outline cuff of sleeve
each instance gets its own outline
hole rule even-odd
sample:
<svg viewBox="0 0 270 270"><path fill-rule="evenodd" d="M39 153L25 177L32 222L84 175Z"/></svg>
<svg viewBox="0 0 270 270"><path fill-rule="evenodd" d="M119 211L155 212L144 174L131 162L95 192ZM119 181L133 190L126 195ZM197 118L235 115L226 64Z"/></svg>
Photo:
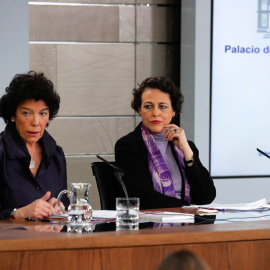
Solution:
<svg viewBox="0 0 270 270"><path fill-rule="evenodd" d="M11 220L15 219L15 213L17 209L15 207L10 214L10 218Z"/></svg>

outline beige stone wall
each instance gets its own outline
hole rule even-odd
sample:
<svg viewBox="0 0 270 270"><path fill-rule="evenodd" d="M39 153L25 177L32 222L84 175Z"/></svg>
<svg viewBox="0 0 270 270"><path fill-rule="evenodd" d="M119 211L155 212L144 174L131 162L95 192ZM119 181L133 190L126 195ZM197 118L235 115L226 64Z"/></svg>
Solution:
<svg viewBox="0 0 270 270"><path fill-rule="evenodd" d="M65 0L61 1L47 0L45 1L29 1L29 29L30 69L44 72L46 76L52 80L61 97L61 106L58 117L50 123L48 129L50 133L63 148L67 158L68 174L68 182L88 182L92 184L90 195L90 201L94 209L100 209L99 198L95 180L92 174L90 163L97 160L96 154L101 154L110 161L114 161L114 145L116 140L134 129L136 125L140 120L130 107L131 92L135 85L148 76L160 75L171 76L175 49L180 41L175 40L174 23L171 13L176 8L173 0L83 0Z"/></svg>

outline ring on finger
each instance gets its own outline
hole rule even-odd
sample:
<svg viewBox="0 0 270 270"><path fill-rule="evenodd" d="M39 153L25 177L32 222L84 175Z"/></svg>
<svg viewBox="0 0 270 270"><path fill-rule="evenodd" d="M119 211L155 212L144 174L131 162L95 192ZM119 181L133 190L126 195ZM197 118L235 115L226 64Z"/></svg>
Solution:
<svg viewBox="0 0 270 270"><path fill-rule="evenodd" d="M177 133L177 129L175 127L174 132Z"/></svg>

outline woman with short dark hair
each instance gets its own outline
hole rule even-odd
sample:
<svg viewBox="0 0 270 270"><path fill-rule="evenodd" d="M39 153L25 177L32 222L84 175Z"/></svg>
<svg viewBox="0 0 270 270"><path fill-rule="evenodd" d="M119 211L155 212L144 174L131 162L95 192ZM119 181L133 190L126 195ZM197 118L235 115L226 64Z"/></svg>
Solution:
<svg viewBox="0 0 270 270"><path fill-rule="evenodd" d="M0 115L6 123L6 128L0 135L0 219L19 218L24 218L28 217L41 218L48 216L54 213L62 213L57 204L56 197L61 190L66 189L67 184L66 165L66 161L62 148L57 145L55 141L45 129L48 124L58 113L60 102L60 98L54 89L52 82L46 78L43 74L31 71L26 74L17 74L6 89L4 94L0 100ZM68 201L64 201L65 205L68 206Z"/></svg>
<svg viewBox="0 0 270 270"><path fill-rule="evenodd" d="M200 162L198 150L193 142L187 140L184 130L171 122L174 116L181 111L183 100L183 96L179 90L170 79L163 77L151 77L146 79L140 84L138 89L133 89L133 100L131 104L132 108L140 114L142 118L142 122L136 127L134 131L118 140L115 146L115 157L117 165L124 171L124 175L123 180L126 186L129 196L140 198L141 209L172 207L194 204L207 204L212 202L216 195L215 187L209 173Z"/></svg>

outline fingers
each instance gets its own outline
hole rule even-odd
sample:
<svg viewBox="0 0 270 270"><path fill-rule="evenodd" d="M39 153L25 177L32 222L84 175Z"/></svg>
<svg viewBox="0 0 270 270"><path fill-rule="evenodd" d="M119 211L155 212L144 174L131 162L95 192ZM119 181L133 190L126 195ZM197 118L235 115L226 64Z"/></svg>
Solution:
<svg viewBox="0 0 270 270"><path fill-rule="evenodd" d="M50 198L51 194L50 190L49 192L48 190L45 195L41 198L41 200L46 201Z"/></svg>
<svg viewBox="0 0 270 270"><path fill-rule="evenodd" d="M45 217L47 217L51 215L52 215L53 211L50 208L44 207L40 208L36 208L31 211L33 213L29 215L31 216L29 217L40 218L41 218L41 219Z"/></svg>
<svg viewBox="0 0 270 270"><path fill-rule="evenodd" d="M183 151L184 156L187 158L192 158L193 156L193 152L190 147L186 137L184 129L181 128L173 124L170 124L165 126L166 130L166 133L164 137L168 140L166 141L173 141L179 149Z"/></svg>
<svg viewBox="0 0 270 270"><path fill-rule="evenodd" d="M59 210L59 205L58 207L57 199L53 197L54 198L51 198L48 202L52 205L53 209L53 214L58 214Z"/></svg>
<svg viewBox="0 0 270 270"><path fill-rule="evenodd" d="M60 206L59 213L56 214L61 214L59 215L64 214L65 214L65 207L63 203L61 202L60 201Z"/></svg>
<svg viewBox="0 0 270 270"><path fill-rule="evenodd" d="M63 214L63 213L61 209L63 209L64 211L65 207L61 201L59 202L60 206L60 207L59 209L58 201L57 199L53 197L54 198L51 198L48 202L52 205L53 209L53 213L56 214L60 215Z"/></svg>
<svg viewBox="0 0 270 270"><path fill-rule="evenodd" d="M166 133L164 137L168 140L166 141L172 141L174 139L183 140L181 141L187 142L187 140L185 134L184 129L181 128L175 125L167 125L166 128Z"/></svg>
<svg viewBox="0 0 270 270"><path fill-rule="evenodd" d="M53 197L47 202L49 203L54 207L58 205L57 200L57 199Z"/></svg>
<svg viewBox="0 0 270 270"><path fill-rule="evenodd" d="M49 216L53 213L53 209L52 205L42 199L39 199L37 200L25 207L27 211L27 217L41 218Z"/></svg>
<svg viewBox="0 0 270 270"><path fill-rule="evenodd" d="M52 215L53 211L51 208L47 207L41 207L43 208L36 209L36 211L34 213L34 217L38 218L42 218L47 217L51 215Z"/></svg>
<svg viewBox="0 0 270 270"><path fill-rule="evenodd" d="M26 207L19 208L16 212L16 218L25 218L29 217L38 218L43 218L52 215L53 212L56 211L53 206L48 202L47 201L51 195L51 192L48 191L42 198L36 200L30 204L25 206Z"/></svg>

